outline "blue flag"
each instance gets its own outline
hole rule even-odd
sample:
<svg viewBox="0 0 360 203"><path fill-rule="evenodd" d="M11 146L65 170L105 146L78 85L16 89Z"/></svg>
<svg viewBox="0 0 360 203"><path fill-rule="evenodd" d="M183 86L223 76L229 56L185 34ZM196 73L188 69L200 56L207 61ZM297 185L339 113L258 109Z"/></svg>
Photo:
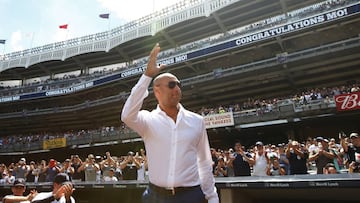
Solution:
<svg viewBox="0 0 360 203"><path fill-rule="evenodd" d="M100 14L99 16L100 18L104 18L108 19L110 14L108 13L106 14Z"/></svg>

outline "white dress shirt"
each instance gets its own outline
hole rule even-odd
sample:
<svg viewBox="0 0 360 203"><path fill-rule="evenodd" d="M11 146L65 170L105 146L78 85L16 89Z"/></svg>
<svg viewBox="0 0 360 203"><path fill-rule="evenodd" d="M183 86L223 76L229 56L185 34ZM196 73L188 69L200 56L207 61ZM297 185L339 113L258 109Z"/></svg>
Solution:
<svg viewBox="0 0 360 203"><path fill-rule="evenodd" d="M41 202L41 200L44 200L49 198L53 196L53 192L41 192L37 194L31 202L35 202L37 201ZM58 200L54 199L56 200L51 201L51 203L66 203L66 200L64 196L62 197ZM71 203L75 203L75 200L72 196L70 197ZM45 202L47 202L46 200Z"/></svg>
<svg viewBox="0 0 360 203"><path fill-rule="evenodd" d="M3 197L2 202L6 202L6 200L11 199L15 197L19 197L15 195L5 195L7 196ZM27 200L25 201L13 202L16 203L31 203L29 202L31 201ZM8 202L10 202L9 200Z"/></svg>
<svg viewBox="0 0 360 203"><path fill-rule="evenodd" d="M126 125L134 130L143 138L147 152L149 177L150 182L161 187L183 187L199 185L200 184L205 196L209 203L215 202L219 202L215 186L215 182L212 171L212 161L208 138L203 117L185 109L181 105L177 116L176 123L169 117L158 106L154 111L141 110L143 101L148 95L148 88L151 82L152 78L144 75L142 75L138 82L133 88L130 95L123 108L121 118Z"/></svg>

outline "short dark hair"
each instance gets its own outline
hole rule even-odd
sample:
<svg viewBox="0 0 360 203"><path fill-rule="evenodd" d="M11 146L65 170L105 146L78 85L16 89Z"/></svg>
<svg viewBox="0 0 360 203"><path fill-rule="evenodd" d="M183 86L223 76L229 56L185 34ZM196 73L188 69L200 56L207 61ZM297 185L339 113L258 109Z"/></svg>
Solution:
<svg viewBox="0 0 360 203"><path fill-rule="evenodd" d="M70 180L69 176L65 173L58 173L55 177L53 182L58 184L62 184L66 182L70 182Z"/></svg>
<svg viewBox="0 0 360 203"><path fill-rule="evenodd" d="M22 178L18 178L17 180L16 178L13 184L13 187L20 186L25 187L25 179Z"/></svg>

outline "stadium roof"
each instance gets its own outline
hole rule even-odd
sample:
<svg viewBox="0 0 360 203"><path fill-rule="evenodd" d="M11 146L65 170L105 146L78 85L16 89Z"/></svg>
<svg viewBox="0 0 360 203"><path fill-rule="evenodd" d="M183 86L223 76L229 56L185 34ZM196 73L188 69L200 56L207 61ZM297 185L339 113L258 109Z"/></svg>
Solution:
<svg viewBox="0 0 360 203"><path fill-rule="evenodd" d="M225 33L233 29L248 25L267 18L281 14L313 4L322 1L318 0L305 1L299 0L269 0L263 1L241 0L210 14L209 17L204 16L177 23L172 26L160 31L153 36L146 36L128 41L117 46L107 52L103 51L99 52L92 52L73 56L65 60L47 61L31 65L28 67L14 67L1 72L0 76L0 80L9 80L39 77L70 71L78 70L81 68L89 67L88 68L123 62L129 62L147 56L152 47L155 42L159 42L163 50L174 48L180 45L186 44L207 37L218 34ZM41 57L35 55L31 58ZM33 48L35 51L37 48Z"/></svg>

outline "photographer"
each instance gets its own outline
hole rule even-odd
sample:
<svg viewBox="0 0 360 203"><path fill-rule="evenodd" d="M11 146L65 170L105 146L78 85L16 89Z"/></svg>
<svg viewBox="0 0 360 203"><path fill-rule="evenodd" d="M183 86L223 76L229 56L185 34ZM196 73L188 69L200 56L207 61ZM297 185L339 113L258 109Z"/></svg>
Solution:
<svg viewBox="0 0 360 203"><path fill-rule="evenodd" d="M345 153L347 153L349 158L348 162L349 166L349 173L357 172L358 174L360 171L360 138L358 133L354 132L350 134L350 137L351 143L346 143L345 140L345 136L342 135L344 134L339 135L340 141Z"/></svg>
<svg viewBox="0 0 360 203"><path fill-rule="evenodd" d="M307 170L307 166L308 152L301 147L300 143L299 143L296 141L290 141L286 150L286 155L289 160L290 170L290 175L299 174L308 174Z"/></svg>
<svg viewBox="0 0 360 203"><path fill-rule="evenodd" d="M329 163L333 163L334 161L335 155L334 151L329 149L329 142L328 140L323 138L324 137L317 137L316 140L318 143L318 150L313 152L310 156L309 159L309 161L315 161L317 170L317 174L323 174L323 170L325 166Z"/></svg>
<svg viewBox="0 0 360 203"><path fill-rule="evenodd" d="M25 158L21 158L18 163L17 167L14 168L15 176L15 178L19 178L26 179L27 174L29 173L30 167L30 166L26 164L26 160Z"/></svg>
<svg viewBox="0 0 360 203"><path fill-rule="evenodd" d="M85 173L85 181L97 181L97 174L99 170L100 172L100 166L95 162L95 158L93 154L89 154L88 157L84 163L79 167L78 171L84 171Z"/></svg>
<svg viewBox="0 0 360 203"><path fill-rule="evenodd" d="M63 164L63 165L60 170L60 173L66 173L69 177L71 181L72 179L72 177L75 171L73 167L71 165L71 161L70 159L66 159Z"/></svg>
<svg viewBox="0 0 360 203"><path fill-rule="evenodd" d="M272 155L271 157L270 155L270 162L268 164L267 171L266 169L266 174L270 176L275 176L286 175L286 173L285 169L280 166L279 159L276 155Z"/></svg>
<svg viewBox="0 0 360 203"><path fill-rule="evenodd" d="M78 170L82 165L83 162L82 161L79 156L80 155L71 155L71 166L74 168L74 172L72 176L72 180L75 181L84 181L85 179L85 175L84 171Z"/></svg>
<svg viewBox="0 0 360 203"><path fill-rule="evenodd" d="M228 169L227 166L225 164L224 158L220 156L218 159L218 163L216 167L215 168L214 172L214 176L219 177L227 177L228 175L228 171L227 173Z"/></svg>
<svg viewBox="0 0 360 203"><path fill-rule="evenodd" d="M238 141L234 144L235 152L231 159L230 163L233 168L235 177L236 176L250 176L251 174L251 170L250 165L252 165L254 164L254 160L251 155L251 154L243 150L242 147L241 143Z"/></svg>
<svg viewBox="0 0 360 203"><path fill-rule="evenodd" d="M137 172L140 167L140 163L134 158L134 152L130 151L129 150L127 158L122 162L121 161L120 167L122 171L123 176L123 180L137 180L137 176L138 176Z"/></svg>
<svg viewBox="0 0 360 203"><path fill-rule="evenodd" d="M116 164L117 164L115 160L111 157L110 152L106 152L106 156L105 159L100 162L100 165L103 177L109 176L109 174L111 169L115 170L116 168Z"/></svg>
<svg viewBox="0 0 360 203"><path fill-rule="evenodd" d="M60 171L60 166L57 165L57 161L53 159L50 159L49 162L48 166L47 166L43 169L46 173L46 176L45 181L48 182L53 182L53 181L55 177Z"/></svg>

